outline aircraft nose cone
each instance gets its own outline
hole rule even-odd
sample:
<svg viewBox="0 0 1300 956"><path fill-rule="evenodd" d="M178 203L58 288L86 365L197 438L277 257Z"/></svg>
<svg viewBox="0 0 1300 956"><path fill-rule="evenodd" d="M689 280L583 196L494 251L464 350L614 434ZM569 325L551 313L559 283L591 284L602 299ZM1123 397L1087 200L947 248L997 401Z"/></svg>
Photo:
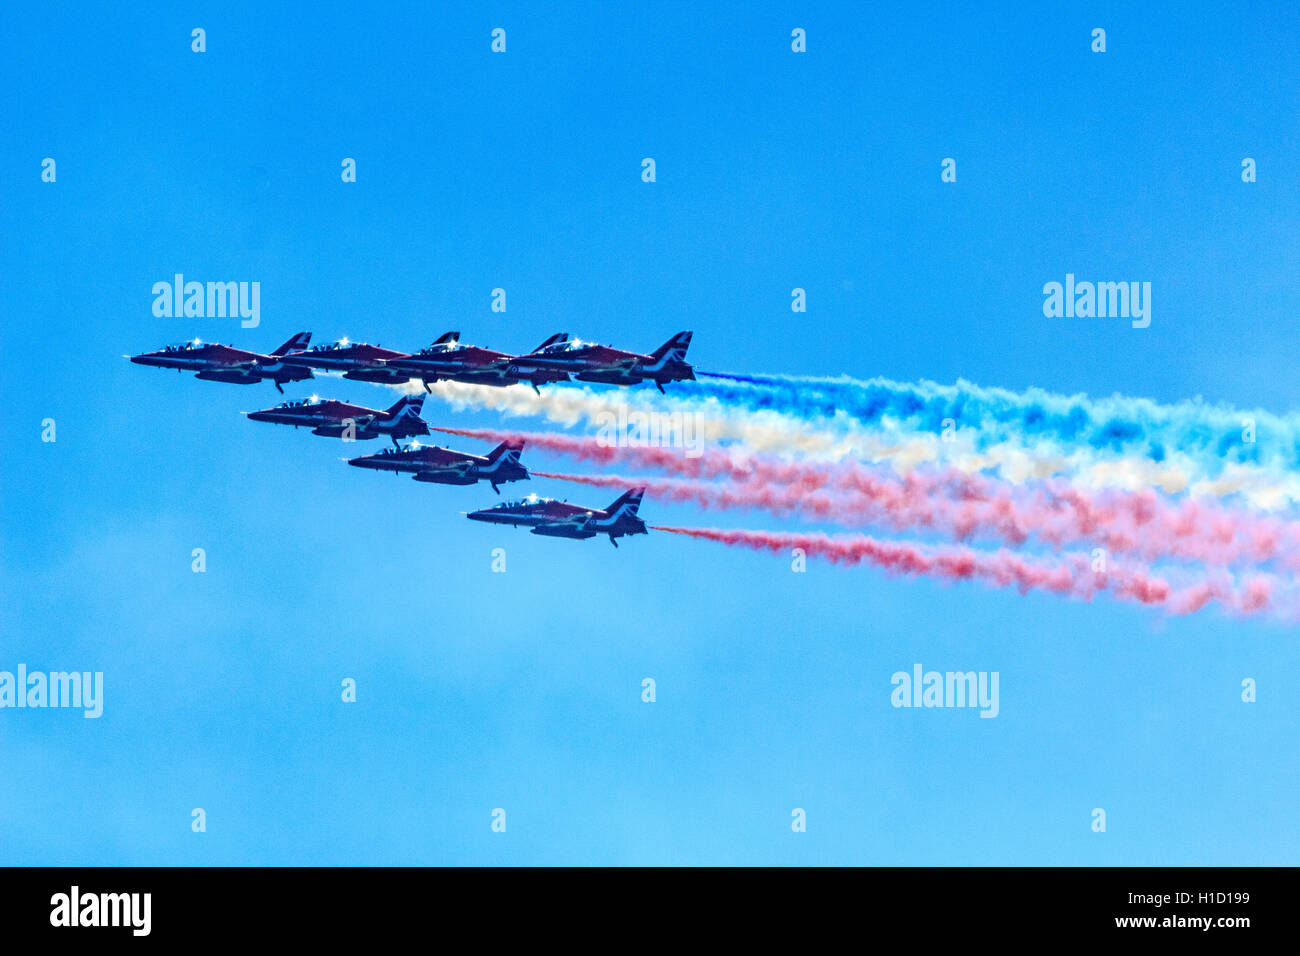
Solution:
<svg viewBox="0 0 1300 956"><path fill-rule="evenodd" d="M394 460L392 455L373 454L351 458L347 460L351 466L376 470L400 470L389 464Z"/></svg>
<svg viewBox="0 0 1300 956"><path fill-rule="evenodd" d="M487 513L482 511L477 511L473 512L469 512L466 516L471 520L485 521L488 520Z"/></svg>

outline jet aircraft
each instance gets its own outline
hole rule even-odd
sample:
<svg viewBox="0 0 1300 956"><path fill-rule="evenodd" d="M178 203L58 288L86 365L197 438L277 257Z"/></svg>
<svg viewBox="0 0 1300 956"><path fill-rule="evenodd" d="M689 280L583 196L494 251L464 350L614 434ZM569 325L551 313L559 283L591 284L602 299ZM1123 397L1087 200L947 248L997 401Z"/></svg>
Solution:
<svg viewBox="0 0 1300 956"><path fill-rule="evenodd" d="M387 410L378 410L334 400L322 400L314 396L305 400L287 402L272 408L246 413L249 420L312 428L313 434L330 437L349 437L356 440L366 440L386 435L398 446L398 439L429 434L429 427L420 417L424 396L405 396Z"/></svg>
<svg viewBox="0 0 1300 956"><path fill-rule="evenodd" d="M385 365L388 360L408 357L408 353L365 343L356 343L344 338L334 343L322 344L291 352L284 357L284 362L318 370L342 372L345 379L383 384L402 384L411 377Z"/></svg>
<svg viewBox="0 0 1300 956"><path fill-rule="evenodd" d="M199 339L130 357L133 363L182 371L194 371L198 379L241 384L251 384L270 379L282 394L282 383L313 379L311 370L300 365L287 364L284 359L289 352L306 348L311 338L311 332L299 332L268 356L222 344L203 343Z"/></svg>
<svg viewBox="0 0 1300 956"><path fill-rule="evenodd" d="M684 360L693 334L688 331L678 333L648 356L574 339L554 337L535 352L516 359L514 365L521 374L544 369L570 373L576 380L627 386L651 379L662 393L664 383L695 379L693 367Z"/></svg>
<svg viewBox="0 0 1300 956"><path fill-rule="evenodd" d="M537 391L540 384L569 380L566 372L517 364L521 358L490 349L459 343L460 332L448 332L419 353L386 361L385 366L408 377L422 380L427 391L431 382L442 380L498 386L527 382ZM560 333L547 339L537 351L559 344L567 339L567 334Z"/></svg>
<svg viewBox="0 0 1300 956"><path fill-rule="evenodd" d="M648 533L645 523L637 514L645 488L630 489L605 509L594 509L532 495L520 500L469 513L467 517L472 520L529 527L532 533L539 535L583 539L606 533L615 547L620 536Z"/></svg>
<svg viewBox="0 0 1300 956"><path fill-rule="evenodd" d="M416 481L468 486L484 479L499 493L498 484L514 481L527 480L530 476L519 460L524 442L503 442L486 456L479 456L433 445L424 447L415 442L405 447L350 459L349 464L357 467L411 474Z"/></svg>

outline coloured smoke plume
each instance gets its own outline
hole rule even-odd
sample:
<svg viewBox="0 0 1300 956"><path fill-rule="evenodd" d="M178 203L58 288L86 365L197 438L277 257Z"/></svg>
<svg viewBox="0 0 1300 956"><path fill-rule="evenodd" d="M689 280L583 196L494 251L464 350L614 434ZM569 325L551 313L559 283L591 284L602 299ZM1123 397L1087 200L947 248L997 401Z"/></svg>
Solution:
<svg viewBox="0 0 1300 956"><path fill-rule="evenodd" d="M880 473L855 459L836 455L832 461L815 456L796 459L775 456L745 444L704 447L694 457L674 448L602 443L599 439L555 433L492 429L463 429L434 427L434 431L488 441L524 441L531 446L584 461L592 461L604 464L627 461L695 478L729 477L737 480L754 479L778 483L824 484L828 481L838 488L852 491L866 481L876 481ZM992 460L986 456L960 459L961 467L949 466L945 472L956 480L971 481L979 468L993 466ZM900 461L879 448L879 457L895 466L895 473L905 475L908 481L921 480L919 468L898 468ZM1013 484L1051 475L1057 468L1048 468L1040 475L1036 469L1018 466L1014 469L1022 477ZM914 449L904 450L907 457L919 460L925 457Z"/></svg>
<svg viewBox="0 0 1300 956"><path fill-rule="evenodd" d="M612 475L533 474L600 487L647 485L653 497L717 508L763 509L781 516L798 515L854 528L877 524L897 531L930 530L959 540L984 535L1018 546L1033 538L1056 549L1068 544L1089 544L1151 560L1167 558L1225 566L1279 560L1292 570L1300 569L1300 525L1188 498L1174 504L1146 490L1135 494L1091 493L1060 483L1027 489L951 469L896 478L851 461L837 464L773 461L756 457L738 458L720 449L707 449L695 459L669 448L611 447L592 439L574 436L475 429L434 429L492 441L522 440L534 447L601 464L632 461L690 477L725 478L724 482L681 481Z"/></svg>
<svg viewBox="0 0 1300 956"><path fill-rule="evenodd" d="M753 508L766 510L780 516L808 513L820 518L831 518L832 503L823 496L812 496L814 500L801 503L800 499L809 496L796 486L771 486L762 488L722 482L714 483L643 477L632 478L613 474L591 475L577 475L530 470L530 474L536 477L567 481L600 488L619 488L644 487L652 499L693 504L703 508L736 509Z"/></svg>
<svg viewBox="0 0 1300 956"><path fill-rule="evenodd" d="M972 451L974 432L957 443L943 443L938 434L923 434L877 426L867 429L843 416L839 421L826 420L819 427L802 418L773 410L729 407L715 397L687 398L656 393L596 390L583 386L549 386L540 395L522 384L501 388L444 381L431 384L432 393L458 408L494 410L509 415L540 417L568 428L580 424L595 425L620 420L632 414L691 415L698 426L698 436L704 443L732 442L751 452L834 461L850 455L866 461L887 461L902 474L926 462L945 458L971 470L1001 466L1024 477L1045 477L1063 470L1068 462L1056 449L1038 457L1009 448ZM1184 484L1182 475L1155 472L1143 480ZM417 381L394 387L411 395L424 390Z"/></svg>
<svg viewBox="0 0 1300 956"><path fill-rule="evenodd" d="M961 380L949 387L932 382L902 383L880 378L865 380L767 375L759 376L699 372L708 381L694 386L728 404L789 411L809 418L844 413L865 424L889 419L913 422L920 431L940 432L945 420L978 429L994 441L1035 437L1112 452L1163 456L1173 450L1184 452L1215 471L1224 463L1276 466L1281 471L1300 470L1300 415L1277 415L1261 410L1244 411L1195 400L1169 404L1118 395L1103 399L1055 394L1034 387L1019 393L1006 389L981 387Z"/></svg>
<svg viewBox="0 0 1300 956"><path fill-rule="evenodd" d="M619 420L631 414L691 415L698 426L698 437L705 442L735 441L757 451L837 459L851 453L868 458L889 458L903 469L933 458L936 436L888 435L880 429L864 430L846 421L845 429L816 429L804 420L777 412L729 408L714 398L687 398L605 388L598 391L582 385L550 385L540 394L523 385L498 387L442 381L431 384L432 394L459 408L494 410L509 415L541 417L565 427ZM415 381L394 387L406 394L422 393L423 387Z"/></svg>
<svg viewBox="0 0 1300 956"><path fill-rule="evenodd" d="M1246 412L1193 400L1165 406L1149 400L1118 396L1096 400L1029 389L1022 393L959 382L955 386L870 380L735 375L699 372L707 381L691 386L727 405L766 411L781 410L815 423L847 418L863 428L878 425L922 435L940 434L947 426L975 434L972 452L989 455L985 467L997 467L1007 479L1020 482L1029 461L1037 462L1037 477L1046 477L1040 468L1063 456L1069 464L1056 470L1089 487L1155 487L1170 493L1187 490L1196 495L1241 495L1255 507L1281 511L1300 502L1300 414L1278 415L1260 410Z"/></svg>
<svg viewBox="0 0 1300 956"><path fill-rule="evenodd" d="M867 536L830 537L825 534L663 526L650 526L654 530L761 551L789 554L793 549L840 564L874 566L898 574L930 577L948 581L977 581L995 588L1015 587L1023 594L1035 590L1088 601L1101 592L1116 598L1161 608L1171 614L1189 614L1215 601L1232 614L1251 615L1271 611L1290 620L1298 619L1294 607L1283 610L1273 604L1277 582L1267 575L1250 575L1238 586L1231 575L1222 570L1210 572L1178 589L1143 566L1113 567L1107 572L1094 572L1086 555L1067 555L1054 564L1031 561L1004 550L990 553L959 546L930 546L901 541L880 541Z"/></svg>
<svg viewBox="0 0 1300 956"><path fill-rule="evenodd" d="M748 452L831 462L851 457L867 463L886 463L900 474L908 474L920 467L942 465L968 472L993 471L1014 485L1061 476L1080 488L1134 490L1153 488L1169 494L1184 492L1196 497L1237 495L1257 508L1280 512L1300 502L1300 472L1216 459L1208 467L1204 457L1165 448L1160 461L1132 449L1120 455L1104 443L1073 441L1030 427L1022 431L1005 422L998 428L1007 435L996 442L964 419L953 419L957 426L945 439L942 424L930 430L928 420L916 415L901 420L882 414L869 426L839 410L834 417L807 417L774 408L726 404L735 397L726 391L710 396L707 389L697 389L690 397L571 386L552 386L538 394L522 384L503 388L440 381L432 385L433 394L460 408L491 409L510 415L535 416L566 427L617 420L631 413L693 415L704 443L731 442ZM409 393L423 390L418 382L399 387ZM1033 405L1022 412L1031 423L1036 421Z"/></svg>

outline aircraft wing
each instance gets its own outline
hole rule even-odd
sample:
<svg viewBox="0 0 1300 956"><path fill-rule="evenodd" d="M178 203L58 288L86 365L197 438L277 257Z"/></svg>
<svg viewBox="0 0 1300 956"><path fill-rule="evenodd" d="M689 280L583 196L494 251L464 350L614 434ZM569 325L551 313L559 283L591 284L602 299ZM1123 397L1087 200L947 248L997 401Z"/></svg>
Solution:
<svg viewBox="0 0 1300 956"><path fill-rule="evenodd" d="M440 359L430 359L417 356L405 361L408 363L408 367L401 369L402 373L417 377L445 377L458 366Z"/></svg>
<svg viewBox="0 0 1300 956"><path fill-rule="evenodd" d="M210 357L210 362L223 368L234 369L250 369L256 366L260 357L257 354L224 346L215 346L213 350L215 354Z"/></svg>
<svg viewBox="0 0 1300 956"><path fill-rule="evenodd" d="M563 537L577 539L583 539L595 536L595 532L585 528L589 515L579 515L572 518L538 525L529 530L533 533L546 536Z"/></svg>
<svg viewBox="0 0 1300 956"><path fill-rule="evenodd" d="M449 459L424 465L421 470L427 473L436 473L464 477L472 467L474 463L467 459Z"/></svg>
<svg viewBox="0 0 1300 956"><path fill-rule="evenodd" d="M510 372L514 359L509 357L496 359L478 367L473 367L464 369L465 374L487 378L504 379Z"/></svg>
<svg viewBox="0 0 1300 956"><path fill-rule="evenodd" d="M604 374L615 374L629 376L637 366L638 358L632 357L589 366L586 370Z"/></svg>

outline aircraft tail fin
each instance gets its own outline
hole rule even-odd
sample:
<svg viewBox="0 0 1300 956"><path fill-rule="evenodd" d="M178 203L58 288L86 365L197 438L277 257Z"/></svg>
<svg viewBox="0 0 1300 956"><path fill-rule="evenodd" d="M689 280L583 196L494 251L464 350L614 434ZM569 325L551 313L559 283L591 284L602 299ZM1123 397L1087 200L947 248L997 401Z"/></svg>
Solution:
<svg viewBox="0 0 1300 956"><path fill-rule="evenodd" d="M606 510L609 515L614 516L622 509L630 516L635 517L645 492L645 487L638 487L627 491L612 503Z"/></svg>
<svg viewBox="0 0 1300 956"><path fill-rule="evenodd" d="M670 355L676 361L685 361L686 353L692 339L692 332L684 331L678 333L652 353L653 359L661 359Z"/></svg>
<svg viewBox="0 0 1300 956"><path fill-rule="evenodd" d="M487 455L487 459L491 462L495 462L504 456L507 460L518 463L520 455L524 447L524 441L505 441L500 444Z"/></svg>
<svg viewBox="0 0 1300 956"><path fill-rule="evenodd" d="M432 345L454 344L458 343L460 335L460 331L451 331L445 333L433 342Z"/></svg>
<svg viewBox="0 0 1300 956"><path fill-rule="evenodd" d="M569 340L569 333L565 332L560 332L551 336L535 349L534 352L539 352L553 345L561 344Z"/></svg>
<svg viewBox="0 0 1300 956"><path fill-rule="evenodd" d="M390 420L405 416L419 418L424 401L424 395L406 395L385 411L385 418Z"/></svg>
<svg viewBox="0 0 1300 956"><path fill-rule="evenodd" d="M271 354L275 356L282 356L292 351L302 350L307 348L311 339L311 332L304 331L296 334L273 352Z"/></svg>

